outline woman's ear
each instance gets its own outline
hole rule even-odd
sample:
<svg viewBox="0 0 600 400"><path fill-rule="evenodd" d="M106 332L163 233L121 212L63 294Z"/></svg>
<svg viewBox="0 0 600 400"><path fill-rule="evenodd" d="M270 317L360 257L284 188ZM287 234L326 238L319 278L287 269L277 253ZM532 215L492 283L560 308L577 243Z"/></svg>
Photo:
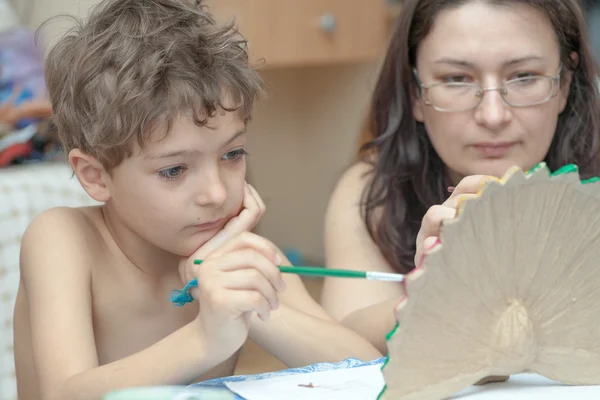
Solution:
<svg viewBox="0 0 600 400"><path fill-rule="evenodd" d="M564 68L564 65L561 74L561 85L558 95L560 96L559 111L561 113L563 112L567 104L573 77L573 71ZM578 65L580 60L578 54L575 52L571 53L571 58L574 64L574 65Z"/></svg>
<svg viewBox="0 0 600 400"><path fill-rule="evenodd" d="M69 152L68 159L71 166L80 183L89 196L99 202L106 202L110 197L108 186L106 180L108 175L100 162L94 157L81 151L80 149L73 149Z"/></svg>
<svg viewBox="0 0 600 400"><path fill-rule="evenodd" d="M421 90L414 82L411 86L411 100L413 112L413 117L419 122L424 123L424 106L421 94Z"/></svg>

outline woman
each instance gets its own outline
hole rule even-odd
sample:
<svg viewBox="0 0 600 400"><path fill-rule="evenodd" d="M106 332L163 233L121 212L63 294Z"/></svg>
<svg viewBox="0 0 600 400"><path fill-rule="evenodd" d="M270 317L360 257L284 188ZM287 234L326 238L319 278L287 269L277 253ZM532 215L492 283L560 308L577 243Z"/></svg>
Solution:
<svg viewBox="0 0 600 400"><path fill-rule="evenodd" d="M363 147L363 159L344 174L333 193L327 213L325 231L326 262L329 268L353 268L362 270L406 273L413 269L422 255L437 243L441 220L455 217L457 197L477 192L485 176L501 176L514 164L526 170L544 160L552 170L569 163L578 164L582 177L599 174L600 112L596 65L589 47L583 13L577 0L406 0L375 89L371 108L373 140ZM396 323L393 311L403 293L402 284L357 280L327 279L324 286L323 304L332 315L365 337L386 354L385 336ZM448 187L456 187L451 195Z"/></svg>

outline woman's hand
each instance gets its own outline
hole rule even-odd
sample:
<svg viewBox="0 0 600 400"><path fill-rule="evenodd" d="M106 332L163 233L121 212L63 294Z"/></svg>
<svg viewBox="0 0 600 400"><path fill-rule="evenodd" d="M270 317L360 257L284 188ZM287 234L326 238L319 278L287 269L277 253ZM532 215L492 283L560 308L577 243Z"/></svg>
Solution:
<svg viewBox="0 0 600 400"><path fill-rule="evenodd" d="M443 221L456 218L458 208L461 202L467 199L477 197L479 191L485 182L496 178L484 175L472 175L464 178L459 183L453 190L451 195L443 204L430 207L423 218L421 228L418 233L416 243L415 266L419 266L423 257L439 243L440 229Z"/></svg>

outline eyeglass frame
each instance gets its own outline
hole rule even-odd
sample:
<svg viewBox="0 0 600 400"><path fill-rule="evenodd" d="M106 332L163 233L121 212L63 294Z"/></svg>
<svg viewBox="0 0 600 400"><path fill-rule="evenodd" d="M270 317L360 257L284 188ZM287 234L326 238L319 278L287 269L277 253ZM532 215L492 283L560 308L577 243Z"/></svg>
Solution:
<svg viewBox="0 0 600 400"><path fill-rule="evenodd" d="M485 88L480 84L466 83L462 85L471 86L479 89L475 97L479 97L479 101L472 107L464 109L452 110L443 109L436 106L425 98L425 93L430 89L434 87L448 84L448 82L441 82L425 85L420 80L416 67L413 67L413 73L418 85L421 90L421 97L425 104L440 112L459 112L470 111L477 108L481 103L486 92L493 91L499 91L501 97L505 104L510 107L519 108L530 107L546 103L547 102L558 94L560 87L563 64L561 63L558 69L557 74L553 76L549 75L535 75L535 77L540 77L549 78L553 85L551 94L545 99L539 102L531 104L518 106L510 104L504 97L507 93L506 84L523 80L530 79L531 77L516 78L505 82L500 86Z"/></svg>

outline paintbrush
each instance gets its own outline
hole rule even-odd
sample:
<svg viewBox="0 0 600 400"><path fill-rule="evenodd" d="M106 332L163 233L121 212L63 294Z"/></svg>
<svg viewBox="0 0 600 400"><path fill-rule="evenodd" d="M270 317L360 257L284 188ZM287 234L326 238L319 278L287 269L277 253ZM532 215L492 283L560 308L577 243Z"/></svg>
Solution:
<svg viewBox="0 0 600 400"><path fill-rule="evenodd" d="M390 281L402 282L404 277L403 275L399 274L380 272L334 269L330 269L322 267L302 266L278 266L281 273L290 273L303 276L320 277L356 278L360 278L369 280ZM194 260L194 264L198 265L202 263L202 260Z"/></svg>
<svg viewBox="0 0 600 400"><path fill-rule="evenodd" d="M331 269L322 267L302 266L278 266L280 272L295 274L302 276L317 277L323 278L327 277L346 278L355 278L371 280L402 282L404 279L404 275L400 274L382 272L335 269ZM191 289L197 287L197 280L193 279L181 290L175 290L171 296L171 301L177 305L181 306L188 302L194 301L189 292ZM201 264L204 260L194 260L194 264Z"/></svg>

